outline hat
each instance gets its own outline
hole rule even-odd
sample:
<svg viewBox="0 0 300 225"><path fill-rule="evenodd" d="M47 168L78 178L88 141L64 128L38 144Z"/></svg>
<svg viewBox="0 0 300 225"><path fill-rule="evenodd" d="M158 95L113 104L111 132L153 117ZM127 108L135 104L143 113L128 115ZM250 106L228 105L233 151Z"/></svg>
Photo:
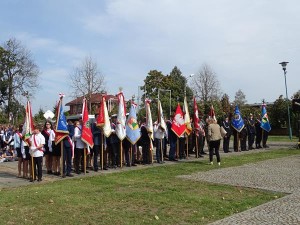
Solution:
<svg viewBox="0 0 300 225"><path fill-rule="evenodd" d="M111 114L111 118L113 118L117 117L117 114L113 114L112 116Z"/></svg>

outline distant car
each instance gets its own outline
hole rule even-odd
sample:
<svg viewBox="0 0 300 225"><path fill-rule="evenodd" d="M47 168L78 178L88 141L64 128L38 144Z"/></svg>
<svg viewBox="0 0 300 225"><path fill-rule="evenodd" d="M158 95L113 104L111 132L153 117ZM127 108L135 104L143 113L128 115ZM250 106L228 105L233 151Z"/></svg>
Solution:
<svg viewBox="0 0 300 225"><path fill-rule="evenodd" d="M82 118L82 114L77 114L75 115L71 115L66 117L67 121L70 120L73 122L77 121ZM91 123L95 122L95 116L93 115L88 115L89 119L90 124Z"/></svg>

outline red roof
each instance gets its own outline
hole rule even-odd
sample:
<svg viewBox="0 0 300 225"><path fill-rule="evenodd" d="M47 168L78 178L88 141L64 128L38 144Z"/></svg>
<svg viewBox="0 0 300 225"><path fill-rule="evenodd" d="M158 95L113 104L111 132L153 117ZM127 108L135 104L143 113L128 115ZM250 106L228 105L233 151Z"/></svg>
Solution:
<svg viewBox="0 0 300 225"><path fill-rule="evenodd" d="M100 93L95 93L91 95L91 103L95 103L96 104L101 102L102 98L102 94ZM75 105L82 104L84 96L80 96L82 97L77 97L77 98L65 104L65 106ZM116 101L118 100L117 96L113 95L106 95L106 100L113 99L111 100L116 100Z"/></svg>

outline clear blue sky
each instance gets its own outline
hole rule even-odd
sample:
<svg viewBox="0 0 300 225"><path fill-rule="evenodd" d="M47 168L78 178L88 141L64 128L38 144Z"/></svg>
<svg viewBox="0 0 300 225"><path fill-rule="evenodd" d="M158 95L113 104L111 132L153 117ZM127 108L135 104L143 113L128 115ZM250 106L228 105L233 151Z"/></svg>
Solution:
<svg viewBox="0 0 300 225"><path fill-rule="evenodd" d="M175 65L185 74L197 73L203 63L207 63L214 69L221 84L222 91L230 96L230 100L234 100L235 93L239 88L245 93L248 103L257 103L264 99L268 102L276 100L281 94L285 96L285 88L283 72L278 62L289 61L287 69L287 83L289 96L299 90L300 56L300 2L296 0L267 0L252 1L246 0L216 0L212 1L202 0L91 0L87 1L79 0L0 0L0 7L0 42L3 43L13 36L30 50L33 58L41 70L41 88L32 101L34 114L40 107L45 110L52 109L58 98L58 93L62 92L66 94L65 103L70 100L69 75L75 67L79 66L85 57L89 55L95 59L101 72L105 77L106 87L109 93L116 94L119 87L123 87L125 98L128 99L135 94L150 70L155 69L168 75Z"/></svg>

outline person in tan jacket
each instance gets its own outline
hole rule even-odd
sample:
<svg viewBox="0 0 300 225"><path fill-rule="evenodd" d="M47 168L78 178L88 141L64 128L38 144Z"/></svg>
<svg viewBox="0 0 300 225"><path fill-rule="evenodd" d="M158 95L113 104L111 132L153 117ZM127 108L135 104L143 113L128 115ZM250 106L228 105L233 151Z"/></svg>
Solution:
<svg viewBox="0 0 300 225"><path fill-rule="evenodd" d="M217 158L217 162L219 166L220 164L220 153L219 155L220 142L222 138L220 130L220 127L216 120L212 119L209 119L208 122L208 131L207 136L209 143L209 154L210 164L213 165L213 153L215 152Z"/></svg>

